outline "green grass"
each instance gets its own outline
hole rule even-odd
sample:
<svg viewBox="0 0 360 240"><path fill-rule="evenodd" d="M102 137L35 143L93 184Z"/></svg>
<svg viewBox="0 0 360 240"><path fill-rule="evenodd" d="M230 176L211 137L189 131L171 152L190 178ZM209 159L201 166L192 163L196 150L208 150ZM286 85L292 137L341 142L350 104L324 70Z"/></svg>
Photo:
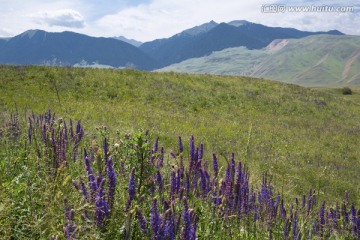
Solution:
<svg viewBox="0 0 360 240"><path fill-rule="evenodd" d="M261 177L265 172L271 175L274 189L290 202L314 189L320 202L325 199L329 205L342 202L345 190L350 193L350 201L360 205L359 169L360 161L359 139L360 135L360 88L352 88L354 94L344 96L340 89L313 89L271 81L252 78L172 73L151 73L129 70L65 68L28 66L24 67L0 66L0 119L2 123L0 130L1 140L0 144L1 168L0 186L2 190L0 206L0 233L8 236L10 229L18 229L24 237L29 229L36 229L37 237L61 234L63 201L66 195L73 204L76 212L81 212L83 208L70 182L83 174L82 160L72 163L70 167L59 170L58 177L44 175L46 167L27 140L28 117L33 111L37 116L50 109L55 112L57 118L80 120L86 131L85 142L80 146L89 149L97 141L100 145L102 137L99 131L105 124L112 145L129 132L133 133L139 129L148 129L153 139L160 137L160 146L164 146L166 159L171 162L170 151L177 152L177 137L181 135L187 147L190 136L194 135L197 143L204 143L206 159L210 161L212 152L217 153L224 174L226 164L229 160L231 152L249 168L251 184L260 188ZM8 134L11 130L9 124L10 113L17 114L22 135L13 142ZM42 216L36 215L37 209L52 209ZM24 218L20 220L15 217L9 221L2 217L12 215ZM17 226L16 222L27 222L30 226ZM121 198L117 204L122 205L127 199ZM24 168L33 170L28 175ZM122 179L122 186L127 185L126 180ZM125 224L119 218L116 223ZM205 226L208 222L201 222L200 226ZM188 147L183 154L188 156Z"/></svg>
<svg viewBox="0 0 360 240"><path fill-rule="evenodd" d="M356 88L353 95L343 96L340 90L309 89L298 86L263 80L248 78L205 75L193 75L173 73L149 73L130 70L114 70L37 67L12 67L2 66L0 76L1 83L0 98L1 108L10 111L17 111L21 117L33 111L38 114L49 108L56 112L58 117L81 119L89 135L93 134L96 127L103 125L114 131L118 128L122 133L131 132L140 128L149 129L152 134L160 137L161 143L169 149L175 149L177 136L187 139L192 135L196 136L197 140L204 143L207 150L215 152L222 156L220 161L224 162L232 151L250 167L253 172L260 174L265 171L273 175L280 188L294 196L306 192L311 188L317 188L325 196L334 200L340 199L346 189L353 194L354 201L360 192L358 170L355 166L359 166L359 150L358 146L360 117L359 110L359 93Z"/></svg>

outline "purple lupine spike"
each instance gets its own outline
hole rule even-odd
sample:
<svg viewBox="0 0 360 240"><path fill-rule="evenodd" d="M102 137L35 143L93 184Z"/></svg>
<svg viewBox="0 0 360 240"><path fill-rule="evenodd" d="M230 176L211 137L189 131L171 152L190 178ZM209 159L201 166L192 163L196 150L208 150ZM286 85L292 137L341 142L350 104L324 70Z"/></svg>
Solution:
<svg viewBox="0 0 360 240"><path fill-rule="evenodd" d="M113 163L112 158L109 158L107 162L107 167L106 167L108 178L108 194L107 198L110 210L112 208L114 201L115 196L116 180L116 174L113 167Z"/></svg>
<svg viewBox="0 0 360 240"><path fill-rule="evenodd" d="M240 204L241 208L238 210L241 210L246 214L250 211L249 206L250 208L249 189L248 180L247 180L242 184L241 189L241 198L240 198L242 206Z"/></svg>
<svg viewBox="0 0 360 240"><path fill-rule="evenodd" d="M350 210L351 214L352 230L352 235L355 236L357 235L357 222L356 209L354 205L355 204L352 204Z"/></svg>
<svg viewBox="0 0 360 240"><path fill-rule="evenodd" d="M68 240L74 239L76 238L76 234L75 232L77 227L75 222L74 219L74 210L72 209L67 209L70 208L66 206L65 209L65 224L63 230L63 232L65 236Z"/></svg>
<svg viewBox="0 0 360 240"><path fill-rule="evenodd" d="M190 157L190 162L189 166L191 170L192 168L195 163L195 151L194 136L191 136L190 140L189 149L190 153L189 151Z"/></svg>
<svg viewBox="0 0 360 240"><path fill-rule="evenodd" d="M230 166L228 166L226 171L225 184L225 189L224 193L227 199L232 199L233 195L232 189L233 190L231 177Z"/></svg>
<svg viewBox="0 0 360 240"><path fill-rule="evenodd" d="M73 185L78 192L80 189L79 183L75 180L72 180Z"/></svg>
<svg viewBox="0 0 360 240"><path fill-rule="evenodd" d="M346 225L347 227L350 222L349 214L346 207L346 203L344 202L342 206L342 214Z"/></svg>
<svg viewBox="0 0 360 240"><path fill-rule="evenodd" d="M280 217L285 218L286 218L286 210L284 206L284 201L285 200L281 199L280 210Z"/></svg>
<svg viewBox="0 0 360 240"><path fill-rule="evenodd" d="M231 174L232 178L234 177L235 173L235 165L236 167L235 160L235 156L233 151L231 155L230 166Z"/></svg>
<svg viewBox="0 0 360 240"><path fill-rule="evenodd" d="M70 129L69 127L70 134L70 138L73 139L74 138L73 123L71 118L70 121Z"/></svg>
<svg viewBox="0 0 360 240"><path fill-rule="evenodd" d="M211 181L210 176L207 170L205 168L204 173L206 180L206 193L209 193L211 189Z"/></svg>
<svg viewBox="0 0 360 240"><path fill-rule="evenodd" d="M182 140L180 136L178 136L178 144L179 152L182 153L183 151L183 145Z"/></svg>
<svg viewBox="0 0 360 240"><path fill-rule="evenodd" d="M98 187L97 181L96 181L94 173L91 166L90 161L88 157L86 149L84 149L84 160L87 174L90 188L91 190L91 195L94 196L94 193L97 191Z"/></svg>
<svg viewBox="0 0 360 240"><path fill-rule="evenodd" d="M95 221L97 226L99 227L103 227L105 223L105 219L108 215L109 214L109 210L107 202L105 201L104 184L105 181L103 179L99 185L97 193L95 199L95 207L96 205L95 214ZM101 177L98 178L101 179Z"/></svg>
<svg viewBox="0 0 360 240"><path fill-rule="evenodd" d="M302 202L302 209L304 209L306 205L306 197L307 196L303 195Z"/></svg>
<svg viewBox="0 0 360 240"><path fill-rule="evenodd" d="M170 175L170 196L173 198L176 193L176 174L173 170Z"/></svg>
<svg viewBox="0 0 360 240"><path fill-rule="evenodd" d="M175 178L176 184L176 192L179 193L181 186L181 169L177 169L176 180Z"/></svg>
<svg viewBox="0 0 360 240"><path fill-rule="evenodd" d="M213 155L213 159L212 161L214 173L215 179L218 175L218 161L216 156L214 152Z"/></svg>
<svg viewBox="0 0 360 240"><path fill-rule="evenodd" d="M324 201L320 209L319 214L319 227L320 235L323 236L323 232L325 224L325 201Z"/></svg>
<svg viewBox="0 0 360 240"><path fill-rule="evenodd" d="M135 172L135 168L132 168L129 178L128 187L128 195L129 193L126 209L127 211L130 208L132 200L135 198L136 190L136 185Z"/></svg>
<svg viewBox="0 0 360 240"><path fill-rule="evenodd" d="M183 224L183 225L180 238L182 240L192 239L191 230L192 232L191 220L187 203L186 197L184 197L183 200L184 204L184 208L182 216Z"/></svg>
<svg viewBox="0 0 360 240"><path fill-rule="evenodd" d="M337 216L337 211L331 208L330 209L330 216L332 220L333 226L335 229L338 227Z"/></svg>
<svg viewBox="0 0 360 240"><path fill-rule="evenodd" d="M156 153L158 151L158 147L159 137L157 137L154 143L153 150L152 148L152 153Z"/></svg>
<svg viewBox="0 0 360 240"><path fill-rule="evenodd" d="M68 131L66 121L64 121L63 130L64 128L64 137L66 144L67 147L68 143Z"/></svg>
<svg viewBox="0 0 360 240"><path fill-rule="evenodd" d="M157 200L155 197L151 206L151 216L150 220L151 234L151 239L154 240L160 240L159 236L160 234L160 226L162 221L160 215L158 211Z"/></svg>
<svg viewBox="0 0 360 240"><path fill-rule="evenodd" d="M145 217L144 217L142 212L141 209L137 208L136 211L137 217L142 233L148 233L147 225L147 221Z"/></svg>
<svg viewBox="0 0 360 240"><path fill-rule="evenodd" d="M197 228L196 224L198 220L198 217L193 209L190 209L189 211L191 222L192 220L192 223L190 231L190 238L188 239L195 240L196 240L196 232Z"/></svg>
<svg viewBox="0 0 360 240"><path fill-rule="evenodd" d="M298 230L298 225L297 212L295 211L292 224L293 235L293 239L296 240L300 240Z"/></svg>
<svg viewBox="0 0 360 240"><path fill-rule="evenodd" d="M288 218L286 218L284 225L283 231L284 237L283 239L288 239L290 227L290 219Z"/></svg>
<svg viewBox="0 0 360 240"><path fill-rule="evenodd" d="M160 171L157 171L156 176L156 180L158 187L159 192L161 193L163 189L163 182L162 175Z"/></svg>
<svg viewBox="0 0 360 240"><path fill-rule="evenodd" d="M163 167L164 159L164 147L161 147L160 152L160 154L157 159L157 163L156 167L158 168L162 168Z"/></svg>
<svg viewBox="0 0 360 240"><path fill-rule="evenodd" d="M164 234L164 238L167 239L171 240L175 240L175 223L174 216L171 209L169 209L165 211L165 221Z"/></svg>
<svg viewBox="0 0 360 240"><path fill-rule="evenodd" d="M86 186L84 182L84 180L81 176L80 179L80 188L82 192L83 196L86 201L89 201L90 200Z"/></svg>
<svg viewBox="0 0 360 240"><path fill-rule="evenodd" d="M123 177L125 177L125 167L124 162L120 162L120 170Z"/></svg>
<svg viewBox="0 0 360 240"><path fill-rule="evenodd" d="M175 160L176 158L176 157L175 153L171 151L170 154Z"/></svg>
<svg viewBox="0 0 360 240"><path fill-rule="evenodd" d="M203 198L205 198L207 194L207 183L205 174L203 170L202 169L198 170L200 171L200 187L202 194Z"/></svg>
<svg viewBox="0 0 360 240"><path fill-rule="evenodd" d="M357 230L356 236L359 240L360 238L360 217L357 218L356 226ZM360 215L359 213L358 215Z"/></svg>
<svg viewBox="0 0 360 240"><path fill-rule="evenodd" d="M191 186L190 183L190 174L188 170L185 172L185 177L184 186L186 193L187 196L189 196Z"/></svg>
<svg viewBox="0 0 360 240"><path fill-rule="evenodd" d="M200 144L199 150L198 153L198 159L203 159L203 155L204 149L203 144Z"/></svg>
<svg viewBox="0 0 360 240"><path fill-rule="evenodd" d="M276 218L279 206L281 199L280 201L281 198L279 193L278 192L276 199L274 213L274 214Z"/></svg>

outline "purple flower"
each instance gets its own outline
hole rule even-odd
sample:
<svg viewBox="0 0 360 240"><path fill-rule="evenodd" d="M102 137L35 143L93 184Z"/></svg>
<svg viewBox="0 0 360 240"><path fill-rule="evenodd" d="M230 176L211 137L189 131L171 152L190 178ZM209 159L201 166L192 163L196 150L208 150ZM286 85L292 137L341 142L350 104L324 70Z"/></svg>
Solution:
<svg viewBox="0 0 360 240"><path fill-rule="evenodd" d="M107 162L107 167L106 167L108 178L108 198L109 207L112 208L114 202L116 183L116 174L113 167L113 163L112 158L109 158Z"/></svg>
<svg viewBox="0 0 360 240"><path fill-rule="evenodd" d="M99 185L99 186L97 194L95 198L95 207L96 205L95 214L95 221L97 226L99 227L103 227L105 223L105 219L108 215L109 214L109 210L107 202L105 200L104 185L104 181L103 179ZM101 177L98 178L101 179Z"/></svg>
<svg viewBox="0 0 360 240"><path fill-rule="evenodd" d="M224 193L226 198L230 200L231 199L233 198L233 194L232 190L233 190L232 186L232 182L230 168L228 165L226 172L225 183L225 191Z"/></svg>
<svg viewBox="0 0 360 240"><path fill-rule="evenodd" d="M290 222L289 218L286 218L284 225L283 231L284 237L284 239L288 239L290 227Z"/></svg>
<svg viewBox="0 0 360 240"><path fill-rule="evenodd" d="M190 215L187 203L186 197L183 198L184 205L183 216L182 214L183 225L180 238L181 240L185 240L192 239L192 227Z"/></svg>
<svg viewBox="0 0 360 240"><path fill-rule="evenodd" d="M160 226L162 221L160 215L158 211L157 200L158 199L154 199L153 202L153 204L151 206L151 216L150 220L151 232L151 239L154 240L160 240Z"/></svg>
<svg viewBox="0 0 360 240"><path fill-rule="evenodd" d="M200 187L202 192L202 196L205 198L207 194L207 183L205 174L203 170L202 169L198 170L200 171Z"/></svg>
<svg viewBox="0 0 360 240"><path fill-rule="evenodd" d="M218 176L218 161L216 156L214 152L213 154L213 158L212 163L213 163L213 167L215 178Z"/></svg>
<svg viewBox="0 0 360 240"><path fill-rule="evenodd" d="M156 176L156 180L160 194L162 192L163 188L163 182L162 175L160 171L157 171Z"/></svg>
<svg viewBox="0 0 360 240"><path fill-rule="evenodd" d="M182 153L183 151L183 145L182 140L180 136L178 136L178 144L179 152Z"/></svg>
<svg viewBox="0 0 360 240"><path fill-rule="evenodd" d="M298 224L297 216L297 212L295 212L293 219L292 227L293 231L293 239L296 240L300 239L299 237L298 228L297 224Z"/></svg>
<svg viewBox="0 0 360 240"><path fill-rule="evenodd" d="M97 182L95 178L93 170L91 166L90 161L88 157L86 149L84 149L84 160L87 174L90 188L91 190L91 195L93 196L96 191L97 191L98 187Z"/></svg>
<svg viewBox="0 0 360 240"><path fill-rule="evenodd" d="M190 150L190 169L192 169L192 168L195 163L195 151L194 136L191 136L190 141L189 152Z"/></svg>
<svg viewBox="0 0 360 240"><path fill-rule="evenodd" d="M165 213L165 219L163 225L164 238L166 239L173 240L175 239L175 223L174 216L172 213L171 209L167 209Z"/></svg>
<svg viewBox="0 0 360 240"><path fill-rule="evenodd" d="M170 177L170 196L173 198L176 193L177 186L176 185L176 173L173 171L172 170Z"/></svg>
<svg viewBox="0 0 360 240"><path fill-rule="evenodd" d="M128 195L129 193L128 201L126 209L128 210L130 208L132 200L134 199L136 192L136 185L135 172L135 168L132 168L129 178L128 187Z"/></svg>
<svg viewBox="0 0 360 240"><path fill-rule="evenodd" d="M145 217L143 215L141 209L137 208L136 214L137 212L137 217L142 233L148 233L147 225L147 221Z"/></svg>
<svg viewBox="0 0 360 240"><path fill-rule="evenodd" d="M75 222L74 219L74 211L73 209L69 209L71 210L65 209L67 210L69 210L65 212L65 225L63 229L65 236L68 240L70 240L74 238L76 238L76 236L75 232L77 227ZM64 207L66 208L68 207Z"/></svg>
<svg viewBox="0 0 360 240"><path fill-rule="evenodd" d="M158 150L158 145L159 137L157 137L154 143L153 150L152 148L152 153L156 153Z"/></svg>
<svg viewBox="0 0 360 240"><path fill-rule="evenodd" d="M203 153L204 149L203 148L203 144L200 144L200 147L198 153L198 159L203 159Z"/></svg>
<svg viewBox="0 0 360 240"><path fill-rule="evenodd" d="M323 235L323 231L325 226L325 201L324 201L320 209L319 214L319 221L320 233L321 237Z"/></svg>
<svg viewBox="0 0 360 240"><path fill-rule="evenodd" d="M83 196L86 201L87 201L91 200L89 199L89 195L85 184L84 181L84 180L81 176L80 179L80 188L82 192Z"/></svg>

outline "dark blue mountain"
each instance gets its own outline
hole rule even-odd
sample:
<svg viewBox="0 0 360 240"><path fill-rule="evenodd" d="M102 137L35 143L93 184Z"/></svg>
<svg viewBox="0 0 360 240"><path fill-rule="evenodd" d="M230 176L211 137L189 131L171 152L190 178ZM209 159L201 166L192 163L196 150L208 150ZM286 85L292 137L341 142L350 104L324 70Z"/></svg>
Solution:
<svg viewBox="0 0 360 240"><path fill-rule="evenodd" d="M143 70L150 70L157 67L156 61L132 45L116 39L108 38L97 38L71 32L51 33L40 30L30 30L3 42L0 41L0 63L7 64L16 64L25 65L40 64L71 65L81 62L95 63L117 67L130 67Z"/></svg>
<svg viewBox="0 0 360 240"><path fill-rule="evenodd" d="M192 58L205 56L210 54L214 51L217 51L232 47L246 46L249 49L260 49L265 47L275 39L300 38L317 34L327 34L342 35L342 33L336 30L327 32L312 32L302 31L291 28L269 27L259 24L252 23L245 21L233 21L229 23L224 23L218 24L212 21L210 22L188 30L186 30L167 39L156 40L142 44L139 48L152 57L159 63L161 67L180 62L187 59Z"/></svg>

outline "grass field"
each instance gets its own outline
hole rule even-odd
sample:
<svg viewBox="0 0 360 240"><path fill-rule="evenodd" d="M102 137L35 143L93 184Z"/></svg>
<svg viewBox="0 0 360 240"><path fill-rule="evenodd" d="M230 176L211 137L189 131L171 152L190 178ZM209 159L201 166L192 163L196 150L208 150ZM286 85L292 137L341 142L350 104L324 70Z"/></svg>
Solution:
<svg viewBox="0 0 360 240"><path fill-rule="evenodd" d="M128 177L133 166L136 170L138 186L142 177L145 183L151 178L138 172L142 165L126 162L132 151L139 151L140 129L150 131L149 144L159 137L159 146L165 146L164 161L170 169L164 171L164 179L170 180L171 165L179 166L179 154L184 157L187 167L192 150L188 148L190 136L195 136L196 144L203 143L204 149L203 163L208 159L210 168L213 152L218 157L221 175L226 179L226 169L231 160L231 152L248 167L249 183L255 190L261 190L264 184L263 177L265 173L270 176L274 194L280 193L281 197L288 203L307 195L310 189L314 189L318 204L325 200L330 207L342 203L345 191L349 192L349 202L360 205L359 147L360 127L360 89L353 87L353 95L342 95L341 89L313 89L271 81L253 78L171 73L150 73L131 70L95 69L45 67L22 67L0 66L0 75L1 165L0 235L18 238L40 238L47 239L51 236L63 237L62 230L65 221L67 230L73 222L77 222L76 237L111 238L121 236L136 239L140 236L139 230L130 230L132 225L126 225L138 215L139 207L150 215L150 204L154 210L153 194L143 203L135 196L132 210L124 213L123 208L128 200ZM86 176L83 164L84 148L90 152L94 158L93 167L105 174L107 167L101 165L101 159L106 157L105 150L101 151L105 137L108 141L117 176L121 176L120 161L127 166L125 176L117 180L116 197L112 211L117 212L117 216L111 215L111 222L93 229L84 223L81 228L81 212L85 209L91 212L96 204L82 205L81 196L72 185L73 180L79 181L79 176ZM57 158L57 152L45 151L51 145L39 145L29 141L28 133L29 125L28 117L34 112L34 119L48 111L55 112L54 132L62 130L63 122L80 120L85 133L78 150L77 161L50 167L45 164L44 157ZM199 216L197 234L204 239L207 235L221 240L222 228L233 228L237 223L220 218L206 223L206 212L213 208L202 204L200 208L195 209ZM249 239L268 236L268 228L261 225L248 231L234 227L233 237L244 236ZM285 218L273 226L275 236L282 236L281 230L286 222ZM75 212L75 220L68 214L64 216L64 198ZM205 200L193 199L190 195L188 199L190 208ZM178 151L178 136L183 137L184 153ZM126 142L118 155L114 143ZM302 220L302 237L306 231L306 220ZM348 236L340 231L330 236ZM135 137L131 141L124 136L128 133ZM181 197L173 202L183 205ZM139 192L147 194L145 185ZM215 224L212 230L205 227L210 224ZM290 219L294 223L294 214Z"/></svg>

